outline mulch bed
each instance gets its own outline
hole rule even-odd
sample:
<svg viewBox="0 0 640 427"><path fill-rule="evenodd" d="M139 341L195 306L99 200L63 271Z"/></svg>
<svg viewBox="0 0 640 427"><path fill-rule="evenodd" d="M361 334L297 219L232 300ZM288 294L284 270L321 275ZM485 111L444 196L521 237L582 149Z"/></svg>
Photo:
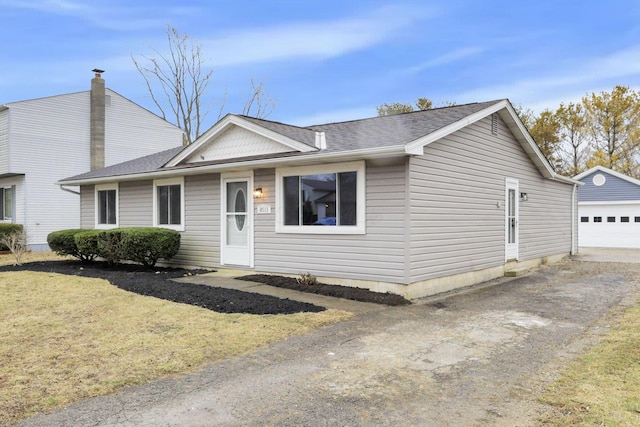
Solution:
<svg viewBox="0 0 640 427"><path fill-rule="evenodd" d="M210 272L206 270L190 270L170 268L155 268L151 270L140 265L126 264L112 266L101 262L83 263L71 260L69 261L53 261L26 263L19 266L0 266L0 272L9 271L24 271L47 272L104 279L121 289L139 294L196 306L222 313L275 314L290 314L300 312L319 312L327 309L311 304L258 294L189 283L176 282L170 279L187 277L194 274Z"/></svg>
<svg viewBox="0 0 640 427"><path fill-rule="evenodd" d="M313 293L364 302L368 302L393 306L407 305L412 303L410 301L401 296L396 294L375 292L365 289L338 285L332 285L320 283L315 284L303 285L295 278L274 275L257 274L238 277L235 279L263 283L272 286Z"/></svg>

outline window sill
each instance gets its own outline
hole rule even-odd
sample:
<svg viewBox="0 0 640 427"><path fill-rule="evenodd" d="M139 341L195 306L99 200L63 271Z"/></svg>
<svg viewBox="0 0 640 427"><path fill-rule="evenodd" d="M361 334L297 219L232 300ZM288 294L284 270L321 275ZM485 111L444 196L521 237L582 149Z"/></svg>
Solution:
<svg viewBox="0 0 640 427"><path fill-rule="evenodd" d="M302 234L325 235L347 235L366 234L365 226L322 226L276 226L276 233L285 234Z"/></svg>
<svg viewBox="0 0 640 427"><path fill-rule="evenodd" d="M185 231L185 226L181 224L179 225L167 225L155 224L154 227L157 228L162 228L169 229L181 232Z"/></svg>

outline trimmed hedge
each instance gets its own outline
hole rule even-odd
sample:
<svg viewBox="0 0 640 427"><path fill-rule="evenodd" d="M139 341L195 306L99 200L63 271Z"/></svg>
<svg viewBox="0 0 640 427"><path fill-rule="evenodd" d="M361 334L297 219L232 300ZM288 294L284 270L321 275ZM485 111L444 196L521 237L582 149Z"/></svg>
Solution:
<svg viewBox="0 0 640 427"><path fill-rule="evenodd" d="M74 239L78 252L83 258L80 259L94 260L99 254L98 247L98 236L101 230L87 230L76 233L74 236Z"/></svg>
<svg viewBox="0 0 640 427"><path fill-rule="evenodd" d="M50 233L47 237L47 242L51 250L55 252L59 255L65 256L68 255L73 256L83 261L91 261L96 257L96 253L90 254L83 254L78 248L75 239L76 234L87 231L88 230L76 229L67 229Z"/></svg>
<svg viewBox="0 0 640 427"><path fill-rule="evenodd" d="M122 229L121 239L121 245L123 258L132 261L151 267L155 265L160 258L168 260L176 255L180 247L180 233L174 230L148 227L138 227L134 228L126 228Z"/></svg>
<svg viewBox="0 0 640 427"><path fill-rule="evenodd" d="M0 241L4 237L12 234L16 232L23 231L23 224L7 223L0 223ZM10 249L4 244L0 244L0 250L6 251Z"/></svg>
<svg viewBox="0 0 640 427"><path fill-rule="evenodd" d="M64 230L50 233L47 240L52 250L61 255L72 255L84 261L90 261L99 256L111 264L116 264L124 260L136 262L152 268L160 258L168 260L177 254L180 246L180 233L174 230L146 227L131 227L102 230L80 230L76 229Z"/></svg>

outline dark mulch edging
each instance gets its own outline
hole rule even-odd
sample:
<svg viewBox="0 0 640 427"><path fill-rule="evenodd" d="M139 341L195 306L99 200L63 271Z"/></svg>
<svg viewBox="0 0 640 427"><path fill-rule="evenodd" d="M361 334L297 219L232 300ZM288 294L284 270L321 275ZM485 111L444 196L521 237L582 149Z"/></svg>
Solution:
<svg viewBox="0 0 640 427"><path fill-rule="evenodd" d="M300 284L296 278L262 274L240 276L235 279L263 283L272 286L329 296L363 302L367 302L394 306L407 305L412 303L403 297L397 294L374 292L366 289L337 285L332 285L321 283L310 285L306 285Z"/></svg>
<svg viewBox="0 0 640 427"><path fill-rule="evenodd" d="M177 282L170 279L185 277L210 271L204 270L189 270L173 268L155 268L151 270L140 265L128 264L113 266L101 262L83 263L72 260L68 261L53 261L26 263L19 266L1 266L0 271L24 271L47 272L104 279L121 289L139 294L196 306L222 313L275 314L289 314L301 312L318 312L326 310L325 308L302 302L228 289L190 283Z"/></svg>

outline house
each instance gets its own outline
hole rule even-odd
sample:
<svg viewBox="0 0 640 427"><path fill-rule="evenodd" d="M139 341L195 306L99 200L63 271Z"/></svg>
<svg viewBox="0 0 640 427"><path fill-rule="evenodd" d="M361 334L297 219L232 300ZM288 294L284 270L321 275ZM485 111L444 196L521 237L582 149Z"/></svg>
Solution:
<svg viewBox="0 0 640 427"><path fill-rule="evenodd" d="M26 232L28 247L33 250L48 250L47 235L54 230L80 227L80 203L77 188L56 186L56 182L64 177L102 168L170 148L182 145L183 131L106 87L104 80L98 72L91 82L91 90L36 99L8 103L0 106L0 221L23 224Z"/></svg>
<svg viewBox="0 0 640 427"><path fill-rule="evenodd" d="M640 181L602 166L596 166L574 177L585 184L579 191L578 214L580 218L579 227L579 246L584 247L640 248Z"/></svg>
<svg viewBox="0 0 640 427"><path fill-rule="evenodd" d="M246 268L264 272L293 274L310 273L327 282L391 292L414 298L473 284L503 275L505 270L551 262L576 251L577 238L577 181L556 174L523 126L508 99L359 120L302 127L237 115L227 115L184 150L165 152L61 180L59 184L80 186L83 228L97 228L95 208L102 209L103 190L114 191L118 201L117 222L120 226L153 226L177 229L183 234L181 248L173 263L188 266Z"/></svg>

